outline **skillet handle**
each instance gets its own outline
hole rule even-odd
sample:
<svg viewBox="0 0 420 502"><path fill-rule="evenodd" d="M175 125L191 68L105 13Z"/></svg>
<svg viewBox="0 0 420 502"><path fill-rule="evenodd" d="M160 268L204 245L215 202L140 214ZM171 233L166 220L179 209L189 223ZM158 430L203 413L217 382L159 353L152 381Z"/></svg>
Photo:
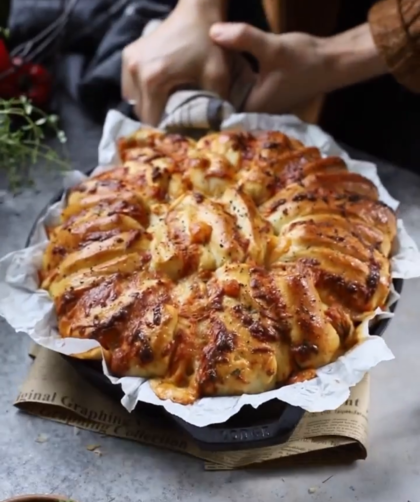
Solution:
<svg viewBox="0 0 420 502"><path fill-rule="evenodd" d="M202 449L216 451L227 451L265 447L281 444L286 442L290 437L304 414L304 409L297 407L288 404L281 415L277 420L261 425L246 427L225 428L217 426L199 427L190 424L175 416L172 417L184 431L188 433Z"/></svg>

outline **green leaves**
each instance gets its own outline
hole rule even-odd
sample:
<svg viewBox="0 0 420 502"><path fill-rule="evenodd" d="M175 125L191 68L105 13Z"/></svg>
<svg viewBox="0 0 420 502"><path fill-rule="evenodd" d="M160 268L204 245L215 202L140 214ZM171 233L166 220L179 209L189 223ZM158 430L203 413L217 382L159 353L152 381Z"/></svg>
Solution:
<svg viewBox="0 0 420 502"><path fill-rule="evenodd" d="M0 36L2 36L7 39L8 38L10 37L10 30L8 28L4 28L0 26Z"/></svg>
<svg viewBox="0 0 420 502"><path fill-rule="evenodd" d="M67 139L65 133L62 131L58 131L57 136L58 140L63 144L66 143Z"/></svg>
<svg viewBox="0 0 420 502"><path fill-rule="evenodd" d="M43 159L48 164L65 170L68 166L68 162L53 149L44 143L45 134L49 129L63 145L66 141L65 133L58 128L58 117L54 115L49 115L34 107L26 97L21 97L8 100L0 99L0 169L6 171L10 187L13 191L20 186L33 183L28 175L29 167Z"/></svg>

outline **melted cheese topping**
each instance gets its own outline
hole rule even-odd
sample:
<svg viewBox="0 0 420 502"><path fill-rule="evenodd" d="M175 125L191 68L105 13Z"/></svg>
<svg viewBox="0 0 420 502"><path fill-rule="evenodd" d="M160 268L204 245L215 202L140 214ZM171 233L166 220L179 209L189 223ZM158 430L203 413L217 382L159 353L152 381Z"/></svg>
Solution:
<svg viewBox="0 0 420 502"><path fill-rule="evenodd" d="M357 342L359 320L385 303L390 289L390 252L396 232L395 213L378 200L377 188L366 178L349 171L341 158L322 158L320 152L278 132L251 133L235 131L211 134L198 141L149 129L142 129L117 143L123 164L87 180L70 191L60 225L49 230L50 242L44 255L41 273L42 287L48 290L55 303L61 337L95 338L105 350L111 371L118 376L128 375L149 378L158 397L188 404L203 396L230 395L265 392L280 385L313 377L315 369L331 362Z"/></svg>

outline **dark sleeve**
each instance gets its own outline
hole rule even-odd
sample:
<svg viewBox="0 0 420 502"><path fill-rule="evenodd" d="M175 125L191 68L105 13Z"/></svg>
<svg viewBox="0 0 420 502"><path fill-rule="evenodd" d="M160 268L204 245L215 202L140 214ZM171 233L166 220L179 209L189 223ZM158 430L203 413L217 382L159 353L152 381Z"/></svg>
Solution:
<svg viewBox="0 0 420 502"><path fill-rule="evenodd" d="M369 21L373 38L389 69L397 81L413 92L420 93L420 0L383 0L374 5L369 12Z"/></svg>

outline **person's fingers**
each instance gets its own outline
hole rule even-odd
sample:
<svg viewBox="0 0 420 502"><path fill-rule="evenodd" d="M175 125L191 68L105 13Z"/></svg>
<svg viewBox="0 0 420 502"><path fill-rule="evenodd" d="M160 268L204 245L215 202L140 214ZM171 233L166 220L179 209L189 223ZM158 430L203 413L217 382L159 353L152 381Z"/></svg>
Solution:
<svg viewBox="0 0 420 502"><path fill-rule="evenodd" d="M206 90L213 92L223 99L227 99L229 95L229 91L231 82L231 77L229 67L228 54L221 54L220 57L212 57L207 63L204 68L201 80L201 87Z"/></svg>
<svg viewBox="0 0 420 502"><path fill-rule="evenodd" d="M133 66L130 62L129 47L123 50L122 58L121 79L121 96L125 101L136 100L136 95L137 93L135 80L133 78Z"/></svg>
<svg viewBox="0 0 420 502"><path fill-rule="evenodd" d="M290 112L290 93L277 79L274 83L260 77L252 89L248 96L244 106L244 111L250 113L285 113Z"/></svg>
<svg viewBox="0 0 420 502"><path fill-rule="evenodd" d="M249 64L241 54L233 53L231 60L231 82L229 94L229 101L237 111L242 111L249 94L250 93L258 78L257 74L255 74Z"/></svg>
<svg viewBox="0 0 420 502"><path fill-rule="evenodd" d="M169 94L168 82L165 83L165 66L158 60L152 63L149 63L142 68L138 67L135 76L137 86L140 91L139 96L139 101L135 106L135 110L141 121L151 125L156 126L160 123Z"/></svg>
<svg viewBox="0 0 420 502"><path fill-rule="evenodd" d="M264 32L247 24L239 23L215 23L210 30L210 36L215 43L222 46L227 49L244 52L247 52L253 55L258 59L261 59L267 56L267 51L270 40L273 35Z"/></svg>
<svg viewBox="0 0 420 502"><path fill-rule="evenodd" d="M130 99L130 103L133 108L135 114L140 121L147 123L142 117L142 108L141 108L143 100L142 99L141 87L137 88L136 98L131 100Z"/></svg>
<svg viewBox="0 0 420 502"><path fill-rule="evenodd" d="M261 86L256 83L249 94L246 100L244 107L244 111L249 113L253 113L257 112L262 113L266 112L264 104L265 104L264 96L262 92Z"/></svg>

